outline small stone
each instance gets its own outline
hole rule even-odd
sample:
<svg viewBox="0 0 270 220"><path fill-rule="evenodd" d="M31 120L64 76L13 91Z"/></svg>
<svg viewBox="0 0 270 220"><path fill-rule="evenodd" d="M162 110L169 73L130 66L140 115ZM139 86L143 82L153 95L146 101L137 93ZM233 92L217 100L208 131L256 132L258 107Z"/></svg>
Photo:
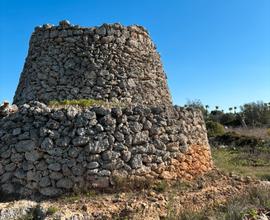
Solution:
<svg viewBox="0 0 270 220"><path fill-rule="evenodd" d="M39 159L40 157L40 153L37 151L33 151L31 152L26 152L25 155L26 160L33 162Z"/></svg>
<svg viewBox="0 0 270 220"><path fill-rule="evenodd" d="M86 145L89 141L89 137L83 136L78 136L80 137L76 137L76 138L72 140L73 145L76 147L80 147Z"/></svg>
<svg viewBox="0 0 270 220"><path fill-rule="evenodd" d="M118 132L115 132L114 136L117 141L122 142L123 142L125 137L123 133L122 135L122 133L117 131Z"/></svg>
<svg viewBox="0 0 270 220"><path fill-rule="evenodd" d="M0 174L1 176L4 172L3 166L4 165L0 164Z"/></svg>
<svg viewBox="0 0 270 220"><path fill-rule="evenodd" d="M99 163L97 162L91 162L87 164L87 169L94 169L99 167Z"/></svg>
<svg viewBox="0 0 270 220"><path fill-rule="evenodd" d="M46 187L50 185L51 184L50 180L48 176L44 177L42 177L39 182L39 186L42 187Z"/></svg>
<svg viewBox="0 0 270 220"><path fill-rule="evenodd" d="M126 162L128 162L131 158L131 152L129 151L123 151L121 152L122 156L122 159Z"/></svg>
<svg viewBox="0 0 270 220"><path fill-rule="evenodd" d="M42 188L41 187L40 192L42 195L51 197L59 195L62 191L61 190L54 187L45 187L47 188Z"/></svg>
<svg viewBox="0 0 270 220"><path fill-rule="evenodd" d="M14 171L16 168L16 164L15 163L11 163L6 165L5 166L5 171L10 172L10 171Z"/></svg>
<svg viewBox="0 0 270 220"><path fill-rule="evenodd" d="M80 152L80 148L75 147L71 147L68 152L68 155L73 158L77 158Z"/></svg>
<svg viewBox="0 0 270 220"><path fill-rule="evenodd" d="M17 135L21 134L21 128L17 128L13 130L12 134L13 136L17 136Z"/></svg>
<svg viewBox="0 0 270 220"><path fill-rule="evenodd" d="M98 175L101 176L110 176L111 175L111 171L107 170L102 170L98 172Z"/></svg>
<svg viewBox="0 0 270 220"><path fill-rule="evenodd" d="M60 146L61 147L68 147L68 146L70 142L70 138L68 137L63 137L56 140L56 145Z"/></svg>
<svg viewBox="0 0 270 220"><path fill-rule="evenodd" d="M59 24L61 27L65 27L66 29L66 27L70 27L71 25L69 21L67 20L63 20L59 22Z"/></svg>
<svg viewBox="0 0 270 220"><path fill-rule="evenodd" d="M50 176L49 174L50 179L54 180L58 180L62 178L63 178L63 174L59 172L51 172Z"/></svg>
<svg viewBox="0 0 270 220"><path fill-rule="evenodd" d="M48 137L47 137L42 141L41 146L41 148L47 150L52 149L54 145L53 141Z"/></svg>
<svg viewBox="0 0 270 220"><path fill-rule="evenodd" d="M143 125L138 122L129 122L129 126L132 131L136 133L140 132L142 130L143 126Z"/></svg>
<svg viewBox="0 0 270 220"><path fill-rule="evenodd" d="M130 164L133 169L137 169L141 167L143 165L142 162L142 156L139 154L137 154L131 159Z"/></svg>
<svg viewBox="0 0 270 220"><path fill-rule="evenodd" d="M73 185L72 179L71 181L69 178L64 178L62 179L61 179L57 181L56 186L60 188L70 189L74 186Z"/></svg>
<svg viewBox="0 0 270 220"><path fill-rule="evenodd" d="M15 145L16 152L17 151L18 152L25 152L34 150L34 149L36 146L35 142L31 140L24 140L19 142Z"/></svg>
<svg viewBox="0 0 270 220"><path fill-rule="evenodd" d="M58 163L53 163L48 165L48 169L55 171L60 171L61 169L61 165Z"/></svg>
<svg viewBox="0 0 270 220"><path fill-rule="evenodd" d="M78 111L75 107L71 106L69 106L67 110L67 117L70 119L74 119L78 113Z"/></svg>
<svg viewBox="0 0 270 220"><path fill-rule="evenodd" d="M141 131L143 132L136 133L133 140L133 144L136 145L146 144L148 139L149 133L148 131Z"/></svg>
<svg viewBox="0 0 270 220"><path fill-rule="evenodd" d="M65 114L61 111L57 111L52 113L52 118L58 121L63 121L65 118Z"/></svg>
<svg viewBox="0 0 270 220"><path fill-rule="evenodd" d="M96 29L96 34L103 36L105 36L107 31L106 32L106 28L103 26L100 27Z"/></svg>

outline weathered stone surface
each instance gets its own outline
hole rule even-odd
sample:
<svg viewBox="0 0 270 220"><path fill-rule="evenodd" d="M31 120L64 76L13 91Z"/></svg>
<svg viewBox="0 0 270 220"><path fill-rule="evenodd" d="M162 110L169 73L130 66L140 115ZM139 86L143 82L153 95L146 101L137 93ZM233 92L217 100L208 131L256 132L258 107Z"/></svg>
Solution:
<svg viewBox="0 0 270 220"><path fill-rule="evenodd" d="M128 27L112 25L90 28L73 27L67 22L62 22L57 26L53 27L49 35L46 27L36 29L31 38L31 51L28 55L26 62L13 102L20 105L33 100L37 100L46 103L52 100L58 100L82 98L100 99L125 103L133 103L151 105L168 104L172 104L170 95L166 81L166 76L163 70L159 55L146 30L141 29L140 34L134 25ZM59 121L63 120L64 116L61 112L53 113L54 120ZM107 115L107 111L96 109L97 115ZM73 118L74 113L69 109L68 118ZM50 122L50 128L55 127L56 124ZM28 87L24 87L26 80L28 83ZM132 59L132 65L127 61ZM126 40L132 35L132 39ZM93 36L88 33L95 33ZM103 67L106 62L106 69ZM116 35L111 33L120 33ZM87 39L87 47L85 40Z"/></svg>
<svg viewBox="0 0 270 220"><path fill-rule="evenodd" d="M53 148L54 144L52 140L50 138L46 137L42 142L41 144L41 148L45 150L48 150Z"/></svg>
<svg viewBox="0 0 270 220"><path fill-rule="evenodd" d="M38 151L32 151L30 152L26 152L25 155L26 160L33 162L39 159L41 155L40 154Z"/></svg>
<svg viewBox="0 0 270 220"><path fill-rule="evenodd" d="M83 190L89 187L110 187L113 172L125 173L126 176L173 178L191 178L208 170L212 167L211 156L202 114L197 110L172 106L170 95L167 88L166 77L162 69L159 56L155 51L155 47L144 29L136 26L126 27L119 25L104 25L98 28L87 28L75 27L64 21L58 26L45 26L36 29L31 39L29 53L14 100L15 103L22 104L15 113L9 114L0 119L0 187L9 192L15 190L21 196L35 195L39 193L45 196L54 196L73 190ZM47 103L51 100L78 99L84 98L97 99L110 102L103 104L95 104L91 107L68 106L53 108L35 100L40 100ZM21 186L17 189L14 185Z"/></svg>
<svg viewBox="0 0 270 220"><path fill-rule="evenodd" d="M73 145L76 147L80 147L86 145L89 141L89 137L81 136L77 137L76 138L72 140Z"/></svg>
<svg viewBox="0 0 270 220"><path fill-rule="evenodd" d="M48 165L48 169L55 171L60 171L61 167L62 166L58 163L53 163Z"/></svg>
<svg viewBox="0 0 270 220"><path fill-rule="evenodd" d="M70 189L73 187L73 183L70 179L66 178L62 178L64 179L59 179L61 180L57 181L57 187L61 188Z"/></svg>
<svg viewBox="0 0 270 220"><path fill-rule="evenodd" d="M61 192L61 190L54 187L44 187L46 188L41 188L40 191L41 194L45 196L53 197L59 195Z"/></svg>
<svg viewBox="0 0 270 220"><path fill-rule="evenodd" d="M131 160L130 163L132 168L136 169L141 167L142 165L142 156L140 154L136 154Z"/></svg>
<svg viewBox="0 0 270 220"><path fill-rule="evenodd" d="M18 153L19 152L25 152L34 150L36 146L35 142L31 140L23 140L19 142L15 145L15 148Z"/></svg>
<svg viewBox="0 0 270 220"><path fill-rule="evenodd" d="M46 177L42 177L39 182L40 187L46 187L50 185L51 183L50 179L47 175Z"/></svg>
<svg viewBox="0 0 270 220"><path fill-rule="evenodd" d="M147 131L141 131L143 132L136 133L134 137L133 142L134 145L138 145L147 143L148 138L149 134L149 132Z"/></svg>

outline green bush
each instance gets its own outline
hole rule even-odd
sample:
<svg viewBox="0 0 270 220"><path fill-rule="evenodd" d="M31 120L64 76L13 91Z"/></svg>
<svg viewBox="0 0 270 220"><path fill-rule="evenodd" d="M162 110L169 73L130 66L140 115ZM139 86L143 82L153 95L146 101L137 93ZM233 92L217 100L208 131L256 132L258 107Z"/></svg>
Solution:
<svg viewBox="0 0 270 220"><path fill-rule="evenodd" d="M225 132L223 125L220 124L220 123L212 121L207 121L206 124L207 131L208 137L214 137L219 135L223 135Z"/></svg>
<svg viewBox="0 0 270 220"><path fill-rule="evenodd" d="M88 99L75 99L73 100L60 100L62 101L54 100L49 102L48 106L51 107L57 107L74 106L79 106L84 108L89 107L96 106L113 107L124 107L124 105L123 104L119 102L120 103L112 102L107 102L102 100Z"/></svg>
<svg viewBox="0 0 270 220"><path fill-rule="evenodd" d="M267 135L270 136L270 128L268 128L267 131Z"/></svg>
<svg viewBox="0 0 270 220"><path fill-rule="evenodd" d="M56 208L58 207L50 206L47 211L47 215L52 215L58 211L60 209Z"/></svg>

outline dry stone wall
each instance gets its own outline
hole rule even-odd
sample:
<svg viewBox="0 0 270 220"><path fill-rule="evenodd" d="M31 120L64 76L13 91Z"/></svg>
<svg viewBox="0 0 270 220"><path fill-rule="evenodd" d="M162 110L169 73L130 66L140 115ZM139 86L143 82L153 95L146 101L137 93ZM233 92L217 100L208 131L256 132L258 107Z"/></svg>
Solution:
<svg viewBox="0 0 270 220"><path fill-rule="evenodd" d="M210 151L204 121L200 111L173 106L159 55L146 30L139 26L131 26L125 27L119 24L105 25L93 28L85 28L70 25L67 21L62 21L59 26L44 25L36 28L31 38L29 51L13 102L19 106L19 110L0 119L0 199L3 195L23 197L36 196L56 196L66 192L108 187L115 184L115 178L162 178L166 179L191 178L212 168ZM91 107L82 109L77 107L55 108L49 108L47 104L52 100L77 99L99 99L115 103L122 103L116 107Z"/></svg>
<svg viewBox="0 0 270 220"><path fill-rule="evenodd" d="M140 26L131 26L125 27L119 24L103 25L99 27L89 28L85 28L77 26L73 26L64 21L58 26L44 25L35 29L30 41L30 46L25 64L14 99L14 104L22 104L31 101L39 101L46 103L52 100L77 99L88 98L99 99L108 101L137 104L157 105L162 104L172 104L170 94L168 90L165 74L163 70L159 55L146 30Z"/></svg>
<svg viewBox="0 0 270 220"><path fill-rule="evenodd" d="M184 109L177 107L148 107L140 106L125 108L115 108L93 107L82 110L72 107L65 109L52 109L44 104L37 102L31 102L20 107L18 112L3 118L0 122L0 178L2 195L17 195L24 197L33 195L54 196L70 191L86 190L92 187L107 187L113 184L113 177L119 175L123 177L131 176L149 178L163 178L168 179L189 178L211 169L211 157L203 119L201 112L191 109Z"/></svg>

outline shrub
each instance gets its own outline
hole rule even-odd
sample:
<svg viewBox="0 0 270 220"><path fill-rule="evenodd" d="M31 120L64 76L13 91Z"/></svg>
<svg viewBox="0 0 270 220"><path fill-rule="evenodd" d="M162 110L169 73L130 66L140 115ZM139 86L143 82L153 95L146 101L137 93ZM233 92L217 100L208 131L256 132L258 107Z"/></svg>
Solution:
<svg viewBox="0 0 270 220"><path fill-rule="evenodd" d="M223 125L220 124L220 123L212 121L207 121L206 124L207 131L208 137L214 137L219 135L223 135L225 132Z"/></svg>
<svg viewBox="0 0 270 220"><path fill-rule="evenodd" d="M270 128L268 128L267 131L267 135L270 136Z"/></svg>
<svg viewBox="0 0 270 220"><path fill-rule="evenodd" d="M47 211L47 215L52 215L58 211L58 208L53 206L50 206Z"/></svg>
<svg viewBox="0 0 270 220"><path fill-rule="evenodd" d="M62 100L60 101L56 100L50 101L48 105L51 107L57 107L74 106L78 106L83 108L95 106L113 107L124 107L123 103L110 102L102 101L104 100L88 99L75 99L73 100Z"/></svg>

